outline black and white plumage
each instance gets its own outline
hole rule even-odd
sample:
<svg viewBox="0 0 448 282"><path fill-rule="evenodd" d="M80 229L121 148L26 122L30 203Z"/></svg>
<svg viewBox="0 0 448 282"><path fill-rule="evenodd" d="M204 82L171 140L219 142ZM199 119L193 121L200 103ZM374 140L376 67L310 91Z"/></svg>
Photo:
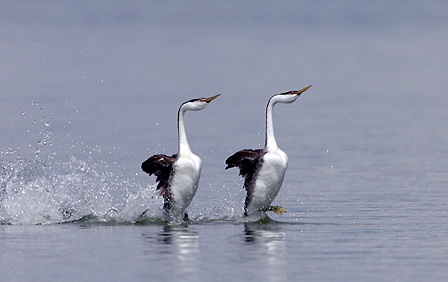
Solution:
<svg viewBox="0 0 448 282"><path fill-rule="evenodd" d="M142 163L141 167L143 171L150 175L154 174L158 183L157 188L164 200L164 204L163 208L166 215L171 219L178 219L183 216L186 209L192 200L197 190L202 166L202 162L200 158L191 151L187 138L184 123L184 115L186 111L195 111L202 110L209 103L220 95L220 94L207 98L192 99L182 104L178 111L178 153L171 156L160 154L152 156Z"/></svg>
<svg viewBox="0 0 448 282"><path fill-rule="evenodd" d="M299 95L309 89L311 85L297 91L291 91L275 95L271 97L267 104L266 111L266 124L265 149L245 149L237 152L231 156L226 161L227 168L238 167L241 175L245 179L244 184L247 193L244 206L244 211L245 215L257 215L266 211L272 211L280 214L287 211L280 206L270 206L277 195L282 184L288 163L288 157L277 145L274 133L272 113L274 105L278 103L291 103L295 101Z"/></svg>

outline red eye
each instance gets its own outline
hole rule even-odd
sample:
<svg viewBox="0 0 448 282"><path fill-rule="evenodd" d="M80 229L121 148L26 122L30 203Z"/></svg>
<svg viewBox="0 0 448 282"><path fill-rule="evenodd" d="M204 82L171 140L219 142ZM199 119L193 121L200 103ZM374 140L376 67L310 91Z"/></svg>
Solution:
<svg viewBox="0 0 448 282"><path fill-rule="evenodd" d="M207 100L204 98L202 98L201 97L200 102L205 102Z"/></svg>

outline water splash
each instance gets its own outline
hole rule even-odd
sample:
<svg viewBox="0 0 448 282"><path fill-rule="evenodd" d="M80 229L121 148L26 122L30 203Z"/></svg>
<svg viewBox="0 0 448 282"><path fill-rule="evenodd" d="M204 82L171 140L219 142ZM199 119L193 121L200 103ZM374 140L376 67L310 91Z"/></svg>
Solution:
<svg viewBox="0 0 448 282"><path fill-rule="evenodd" d="M53 158L51 163L45 162L38 158L31 160L26 160L18 157L15 162L0 160L0 224L51 224L69 222L79 222L87 219L91 223L113 223L160 222L164 220L162 208L163 201L156 191L154 185L142 186L129 179L112 172L103 170L104 164L90 160L81 160L71 157L65 161ZM189 209L191 221L199 222L233 220L240 217L240 211L234 206L230 205L207 207L192 205ZM143 211L145 216L141 218Z"/></svg>
<svg viewBox="0 0 448 282"><path fill-rule="evenodd" d="M94 215L100 218L108 213L109 209L123 210L131 194L131 188L152 191L151 187L140 187L129 179L123 178L118 175L108 171L100 170L101 163L82 160L78 160L71 156L67 161L55 160L50 163L45 163L41 159L27 160L17 157L17 161L0 161L0 223L5 224L45 224L66 222L81 218L87 215ZM151 204L147 199L140 198L147 206Z"/></svg>
<svg viewBox="0 0 448 282"><path fill-rule="evenodd" d="M19 146L0 151L0 224L48 224L68 222L89 216L100 221L132 221L134 215L147 209L157 210L158 204L154 187L138 185L133 179L127 178L116 172L109 171L110 167L105 161L96 161L95 150L82 153L83 159L58 156L53 147L54 137L50 122L43 116L38 123L32 123L33 126L39 126L36 144L27 147L34 150L34 158L25 158L19 155ZM120 211L116 214L110 213L110 210Z"/></svg>
<svg viewBox="0 0 448 282"><path fill-rule="evenodd" d="M79 158L58 155L58 140L52 129L51 124L43 114L40 119L31 122L32 128L28 132L37 132L36 143L28 145L28 149L34 150L34 156L22 157L19 152L22 145L0 151L0 224L52 224L70 222L113 223L160 222L164 220L162 208L163 200L156 191L153 179L148 182L153 185L141 185L131 178L123 176L120 172L111 171L111 166L104 161L98 160L101 150L98 146L86 149L84 145ZM207 221L233 220L241 217L241 212L234 201L216 203L212 200L208 200L205 207L201 201L195 201L188 209L192 221L209 222ZM40 101L34 101L31 105L38 106ZM213 189L209 183L205 189Z"/></svg>
<svg viewBox="0 0 448 282"><path fill-rule="evenodd" d="M37 152L34 159L28 160L20 157L14 149L8 149L0 152L0 224L51 224L69 222L109 223L156 223L165 222L162 209L163 201L155 189L155 185L140 185L132 179L107 170L109 166L104 162L98 161L90 154L82 160L70 156L66 159L50 154L44 157ZM241 217L241 211L234 200L226 200L226 203L214 203L210 200L205 207L201 201L195 201L188 209L191 222L202 222L235 220ZM15 156L15 160L3 160L6 155ZM212 189L210 183L208 189Z"/></svg>

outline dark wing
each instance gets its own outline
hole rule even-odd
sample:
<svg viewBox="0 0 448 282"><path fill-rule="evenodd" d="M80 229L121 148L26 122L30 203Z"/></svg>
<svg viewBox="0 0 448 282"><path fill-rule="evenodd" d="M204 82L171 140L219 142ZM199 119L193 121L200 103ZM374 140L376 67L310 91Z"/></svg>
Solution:
<svg viewBox="0 0 448 282"><path fill-rule="evenodd" d="M240 176L245 177L255 173L256 170L261 157L263 156L263 149L257 149L255 150L251 149L245 149L235 153L226 160L227 167L224 169L228 169L234 167L238 167L240 171Z"/></svg>
<svg viewBox="0 0 448 282"><path fill-rule="evenodd" d="M142 163L141 167L143 171L150 175L154 174L156 177L156 183L158 181L157 190L163 188L167 189L170 176L173 169L173 165L177 158L177 154L171 155L173 156L169 156L162 154L158 154L153 156L152 156Z"/></svg>
<svg viewBox="0 0 448 282"><path fill-rule="evenodd" d="M255 149L257 150L249 149L245 149L235 153L226 160L227 165L226 169L234 167L238 167L240 171L240 175L245 178L244 187L247 192L245 203L245 209L247 208L252 199L256 177L263 163L263 156L264 154L262 149Z"/></svg>

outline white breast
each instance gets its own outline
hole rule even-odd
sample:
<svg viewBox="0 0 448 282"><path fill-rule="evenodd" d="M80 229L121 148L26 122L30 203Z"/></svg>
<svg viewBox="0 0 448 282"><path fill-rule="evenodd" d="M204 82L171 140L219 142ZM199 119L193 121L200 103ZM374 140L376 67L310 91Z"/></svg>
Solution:
<svg viewBox="0 0 448 282"><path fill-rule="evenodd" d="M281 187L284 177L288 162L288 157L284 152L279 149L274 152L267 152L263 157L263 164L258 174L255 184L252 200L248 206L248 210L257 210L257 211L268 208L277 195Z"/></svg>
<svg viewBox="0 0 448 282"><path fill-rule="evenodd" d="M182 216L188 206L192 200L197 190L201 171L202 163L200 158L193 154L188 155L190 156L184 157L179 157L176 161L174 165L175 173L172 179L171 186L172 195L173 201L172 212L171 210L173 216Z"/></svg>

